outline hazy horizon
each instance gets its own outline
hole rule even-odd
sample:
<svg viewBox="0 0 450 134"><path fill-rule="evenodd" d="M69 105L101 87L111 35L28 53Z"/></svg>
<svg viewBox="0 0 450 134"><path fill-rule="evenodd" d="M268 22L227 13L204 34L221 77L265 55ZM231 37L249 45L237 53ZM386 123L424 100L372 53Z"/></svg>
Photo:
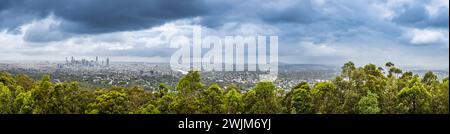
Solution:
<svg viewBox="0 0 450 134"><path fill-rule="evenodd" d="M40 63L47 62L55 64L61 63L65 63L65 60L0 60L0 64L15 64L20 63L24 64L33 63ZM436 67L416 66L412 65L408 66L409 65L395 65L397 66L404 69L409 70L436 70L449 71L448 67L444 68ZM292 65L311 65L328 66L338 68L339 68L345 63L339 64L321 64L301 63L295 63L281 62L280 61L279 66ZM113 60L109 62L113 63L111 64L129 63L148 64L171 64L167 61L163 62L143 61L116 61ZM355 65L360 66L364 65L366 64L355 63ZM384 64L376 64L374 65L380 66L384 66ZM90 61L95 60L95 58L93 59L85 59ZM100 62L105 60L99 60ZM370 63L368 64L372 64L374 63ZM81 60L81 59L82 58L78 59Z"/></svg>

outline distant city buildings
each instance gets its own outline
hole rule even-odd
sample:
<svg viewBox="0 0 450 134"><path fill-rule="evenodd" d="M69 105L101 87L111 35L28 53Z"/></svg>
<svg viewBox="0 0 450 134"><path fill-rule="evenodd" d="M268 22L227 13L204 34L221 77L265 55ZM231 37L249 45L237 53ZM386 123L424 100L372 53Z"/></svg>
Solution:
<svg viewBox="0 0 450 134"><path fill-rule="evenodd" d="M139 86L149 90L158 89L159 83L164 83L173 87L177 84L179 80L185 72L175 71L170 68L170 64L156 63L120 63L110 64L111 60L106 58L102 59L96 57L91 60L84 59L77 59L73 57L67 57L65 63L58 62L56 63L49 62L27 63L0 63L0 71L6 71L12 74L27 74L35 79L40 79L43 74L50 74L55 82L72 81L77 81L82 82L87 86L94 86L107 87L112 85L117 86ZM311 85L315 85L315 83L332 80L336 76L340 74L340 70L335 67L323 67L316 65L280 65L279 76L274 83L277 89L281 89L288 90L300 82L307 82ZM205 84L218 84L224 87L232 83L237 85L242 89L252 89L259 80L257 72L201 72L202 80ZM439 80L448 77L448 70L432 70L437 76ZM431 70L423 70L404 70L409 71L422 77L426 72ZM106 64L107 60L109 65Z"/></svg>
<svg viewBox="0 0 450 134"><path fill-rule="evenodd" d="M95 58L95 62L94 60L90 60L84 59L78 60L72 56L70 60L70 62L67 56L64 64L57 64L57 68L62 69L62 68L85 67L98 67L96 68L103 67L109 67L110 65L110 59L108 58L106 58L106 64L104 64L105 62L103 61L99 62L99 58L97 55Z"/></svg>
<svg viewBox="0 0 450 134"><path fill-rule="evenodd" d="M106 66L109 66L110 62L108 57L106 60Z"/></svg>

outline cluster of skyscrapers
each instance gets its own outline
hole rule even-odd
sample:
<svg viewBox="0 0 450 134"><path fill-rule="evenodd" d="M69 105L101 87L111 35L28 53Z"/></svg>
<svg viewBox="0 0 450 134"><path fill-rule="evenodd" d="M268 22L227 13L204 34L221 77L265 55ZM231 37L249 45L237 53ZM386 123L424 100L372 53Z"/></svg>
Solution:
<svg viewBox="0 0 450 134"><path fill-rule="evenodd" d="M76 59L72 56L69 61L68 57L66 57L66 60L64 64L58 64L58 68L73 67L106 67L110 66L110 59L108 58L106 58L106 61L99 61L99 57L97 55L95 59L96 60L88 60L83 58L83 59L78 60Z"/></svg>

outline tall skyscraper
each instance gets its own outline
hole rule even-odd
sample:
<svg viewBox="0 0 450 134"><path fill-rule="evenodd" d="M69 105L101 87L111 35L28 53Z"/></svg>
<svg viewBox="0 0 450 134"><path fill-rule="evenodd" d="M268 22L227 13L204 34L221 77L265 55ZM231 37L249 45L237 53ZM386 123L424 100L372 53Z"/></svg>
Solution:
<svg viewBox="0 0 450 134"><path fill-rule="evenodd" d="M106 60L106 67L107 65L108 67L110 62L108 57Z"/></svg>
<svg viewBox="0 0 450 134"><path fill-rule="evenodd" d="M98 56L96 56L95 64L96 63L98 63Z"/></svg>

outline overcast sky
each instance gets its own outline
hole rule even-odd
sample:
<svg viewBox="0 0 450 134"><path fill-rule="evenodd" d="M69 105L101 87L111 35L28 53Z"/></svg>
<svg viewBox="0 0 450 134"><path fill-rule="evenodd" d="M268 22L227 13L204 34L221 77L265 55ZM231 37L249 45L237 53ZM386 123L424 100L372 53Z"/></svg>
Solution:
<svg viewBox="0 0 450 134"><path fill-rule="evenodd" d="M288 63L321 64L336 64L340 65L347 61L353 61L359 65L369 63L382 64L390 60L400 66L411 66L448 69L449 63L449 0L443 0L329 0L194 0L135 0L131 1L121 0L0 0L0 60L63 60L69 56L83 57L93 59L97 56L104 57L110 57L112 61L130 61L163 62L167 61L175 50L168 48L168 41L176 35L191 35L191 26L202 26L204 35L224 36L229 35L279 35L279 58L281 62Z"/></svg>

